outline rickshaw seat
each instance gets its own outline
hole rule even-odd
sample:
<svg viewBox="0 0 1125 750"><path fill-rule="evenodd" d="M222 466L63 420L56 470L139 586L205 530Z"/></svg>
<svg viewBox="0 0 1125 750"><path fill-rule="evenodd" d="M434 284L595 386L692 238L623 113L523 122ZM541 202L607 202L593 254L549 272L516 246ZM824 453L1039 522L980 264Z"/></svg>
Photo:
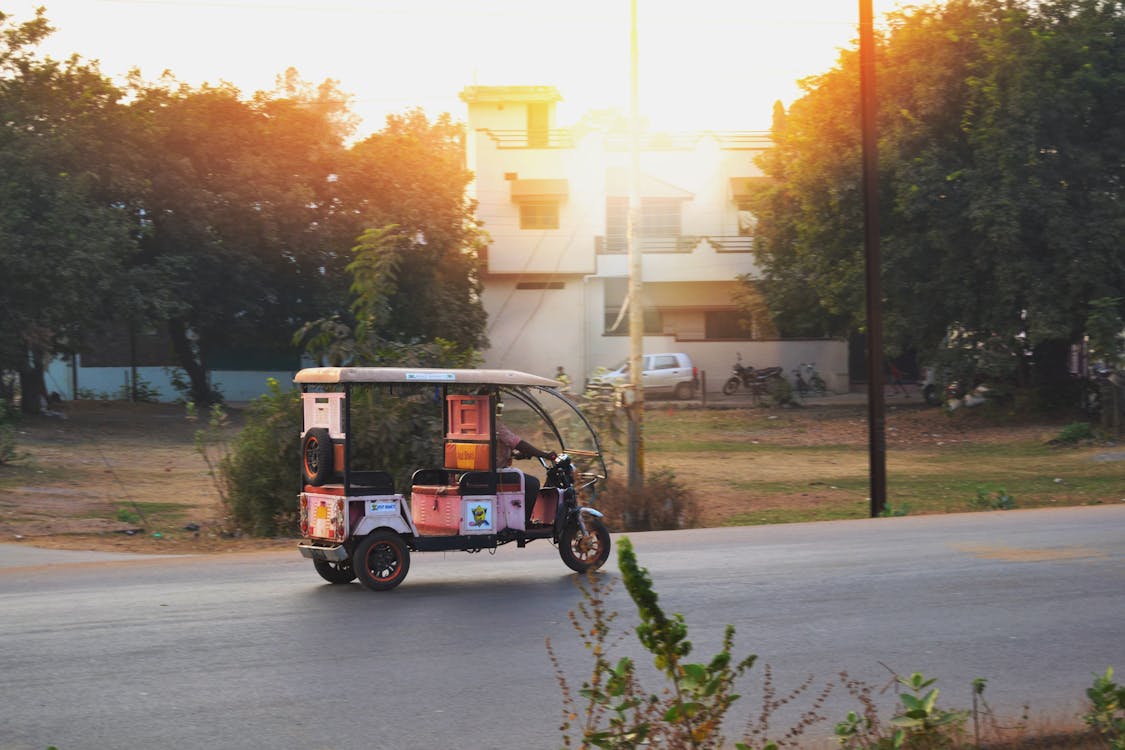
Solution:
<svg viewBox="0 0 1125 750"><path fill-rule="evenodd" d="M498 482L499 486L498 491L522 491L524 483L523 479L524 475L521 471L508 469L498 472Z"/></svg>
<svg viewBox="0 0 1125 750"><path fill-rule="evenodd" d="M449 471L442 469L418 469L413 474L411 480L411 485L434 486L446 486L449 482Z"/></svg>
<svg viewBox="0 0 1125 750"><path fill-rule="evenodd" d="M474 471L463 474L459 481L460 494L465 495L476 495L495 494L497 484L496 475L490 472Z"/></svg>
<svg viewBox="0 0 1125 750"><path fill-rule="evenodd" d="M351 489L356 490L362 489L363 494L384 495L394 494L394 481L392 476L389 472L372 470L362 470L349 472L349 480Z"/></svg>

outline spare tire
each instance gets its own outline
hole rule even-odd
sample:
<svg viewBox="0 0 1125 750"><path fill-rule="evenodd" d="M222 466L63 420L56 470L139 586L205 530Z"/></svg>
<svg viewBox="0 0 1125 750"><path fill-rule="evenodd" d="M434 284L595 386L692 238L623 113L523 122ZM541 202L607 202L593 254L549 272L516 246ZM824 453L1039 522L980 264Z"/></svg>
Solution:
<svg viewBox="0 0 1125 750"><path fill-rule="evenodd" d="M315 486L323 485L329 480L333 473L333 448L328 430L324 428L313 428L308 431L302 443L302 473L305 483Z"/></svg>

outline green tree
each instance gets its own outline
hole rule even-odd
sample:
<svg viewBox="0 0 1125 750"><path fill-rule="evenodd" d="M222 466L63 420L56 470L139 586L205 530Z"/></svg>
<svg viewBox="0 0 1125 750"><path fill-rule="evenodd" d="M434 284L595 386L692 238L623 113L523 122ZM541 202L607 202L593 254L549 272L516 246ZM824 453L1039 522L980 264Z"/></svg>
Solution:
<svg viewBox="0 0 1125 750"><path fill-rule="evenodd" d="M1052 389L1065 377L1066 347L1080 339L1091 299L1118 296L1125 285L1125 262L1118 243L1125 215L1122 201L1124 116L1118 102L1125 96L1124 9L1108 0L1059 0L1039 4L1009 0L953 0L947 3L893 14L877 44L880 186L886 337L891 353L910 348L937 353L954 332L974 355L987 348L1000 354L990 362ZM838 335L864 329L857 54L848 49L833 70L804 82L806 94L794 104L774 135L777 146L761 162L773 181L757 198L760 254L768 277L763 287L783 333L794 336L820 327Z"/></svg>
<svg viewBox="0 0 1125 750"><path fill-rule="evenodd" d="M0 11L0 265L4 270L0 296L0 310L6 323L0 331L0 370L18 372L23 411L36 412L45 393L44 370L50 359L58 353L79 351L90 333L86 322L109 315L124 297L125 270L137 248L124 195L130 182L127 152L118 136L123 121L122 94L96 68L74 56L63 62L37 56L35 48L52 30L41 8L33 20L18 24Z"/></svg>
<svg viewBox="0 0 1125 750"><path fill-rule="evenodd" d="M388 119L387 129L352 147L333 182L339 188L340 215L356 220L352 252L341 276L350 279L350 293L327 297L337 308L302 327L293 338L313 356L326 364L472 367L484 342L484 313L480 301L477 268L480 233L464 190L471 176L463 169L461 131L444 116L431 125L419 111ZM298 471L296 431L291 427L299 415L295 393L275 390L258 401L247 419L246 438L238 440L222 471L231 488L232 512L237 520L256 533L292 532L293 478ZM349 438L354 456L361 456L365 466L390 471L403 483L414 469L439 462L441 415L433 409L432 393L398 393L392 398L368 388L353 388ZM278 459L292 460L290 472L278 471Z"/></svg>
<svg viewBox="0 0 1125 750"><path fill-rule="evenodd" d="M356 241L347 270L351 278L351 305L304 327L296 337L315 358L331 363L397 363L416 359L418 345L434 344L428 351L439 359L432 366L453 360L469 361L485 344L485 314L480 300L479 253L483 236L474 215L475 204L464 194L472 175L463 168L463 130L444 115L431 124L420 110L388 118L386 128L353 147L339 178L344 201L362 217L364 229Z"/></svg>
<svg viewBox="0 0 1125 750"><path fill-rule="evenodd" d="M216 399L207 382L209 363L218 352L238 347L285 351L295 327L328 309L326 302L339 288L347 236L355 236L355 224L342 219L336 181L351 121L344 98L330 81L313 90L291 70L282 77L275 92L259 92L247 100L230 84L192 88L168 78L156 85L134 81L133 111L139 149L144 155L146 186L137 216L143 264L158 281L150 315L166 323L177 358L191 381L191 396L199 404Z"/></svg>

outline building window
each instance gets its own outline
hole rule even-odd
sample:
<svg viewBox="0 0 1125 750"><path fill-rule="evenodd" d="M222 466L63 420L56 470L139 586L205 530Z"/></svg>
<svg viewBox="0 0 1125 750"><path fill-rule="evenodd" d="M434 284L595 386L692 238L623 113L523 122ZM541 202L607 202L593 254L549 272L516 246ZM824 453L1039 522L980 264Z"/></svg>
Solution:
<svg viewBox="0 0 1125 750"><path fill-rule="evenodd" d="M642 198L637 238L643 240L678 238L682 233L682 198ZM627 248L627 220L629 204L628 198L612 197L606 199L606 252L625 252Z"/></svg>
<svg viewBox="0 0 1125 750"><path fill-rule="evenodd" d="M565 288L565 283L560 281L555 281L551 282L519 282L515 285L517 290L560 290Z"/></svg>
<svg viewBox="0 0 1125 750"><path fill-rule="evenodd" d="M646 198L641 200L641 215L639 231L640 236L645 238L658 237L677 237L682 234L681 227L681 199L675 198Z"/></svg>
<svg viewBox="0 0 1125 750"><path fill-rule="evenodd" d="M704 316L705 334L705 340L746 340L752 338L749 328L743 326L744 314L734 310L728 311L706 311Z"/></svg>
<svg viewBox="0 0 1125 750"><path fill-rule="evenodd" d="M609 278L605 280L604 321L604 335L611 336L629 336L629 315L627 310L622 314L628 290L628 278ZM644 330L645 335L664 335L663 318L658 309L651 307L645 307L643 312Z"/></svg>
<svg viewBox="0 0 1125 750"><path fill-rule="evenodd" d="M550 110L547 103L530 103L527 108L528 146L532 148L547 148L549 144L549 124Z"/></svg>
<svg viewBox="0 0 1125 750"><path fill-rule="evenodd" d="M738 205L738 232L739 236L750 237L754 236L758 221L757 217L751 209L748 202L740 201Z"/></svg>
<svg viewBox="0 0 1125 750"><path fill-rule="evenodd" d="M554 200L525 200L520 202L520 229L529 230L553 230L559 228L559 202Z"/></svg>

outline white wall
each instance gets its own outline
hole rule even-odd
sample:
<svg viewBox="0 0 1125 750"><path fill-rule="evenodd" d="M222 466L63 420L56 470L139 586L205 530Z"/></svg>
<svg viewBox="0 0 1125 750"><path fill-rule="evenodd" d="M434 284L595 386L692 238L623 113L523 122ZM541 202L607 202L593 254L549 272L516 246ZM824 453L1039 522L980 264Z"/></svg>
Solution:
<svg viewBox="0 0 1125 750"><path fill-rule="evenodd" d="M291 386L295 371L212 371L211 376L212 384L220 389L226 402L230 403L251 401L268 391L267 380L272 377L278 381L284 390ZM115 399L119 391L130 384L130 367L83 367L79 366L78 387L80 391L90 391L97 395L105 394ZM173 388L168 367L138 367L137 372L138 382L159 393L158 400L164 402L172 402L180 398L180 394ZM59 393L64 399L71 400L75 398L73 390L73 368L68 361L56 360L49 367L47 373L47 390Z"/></svg>

